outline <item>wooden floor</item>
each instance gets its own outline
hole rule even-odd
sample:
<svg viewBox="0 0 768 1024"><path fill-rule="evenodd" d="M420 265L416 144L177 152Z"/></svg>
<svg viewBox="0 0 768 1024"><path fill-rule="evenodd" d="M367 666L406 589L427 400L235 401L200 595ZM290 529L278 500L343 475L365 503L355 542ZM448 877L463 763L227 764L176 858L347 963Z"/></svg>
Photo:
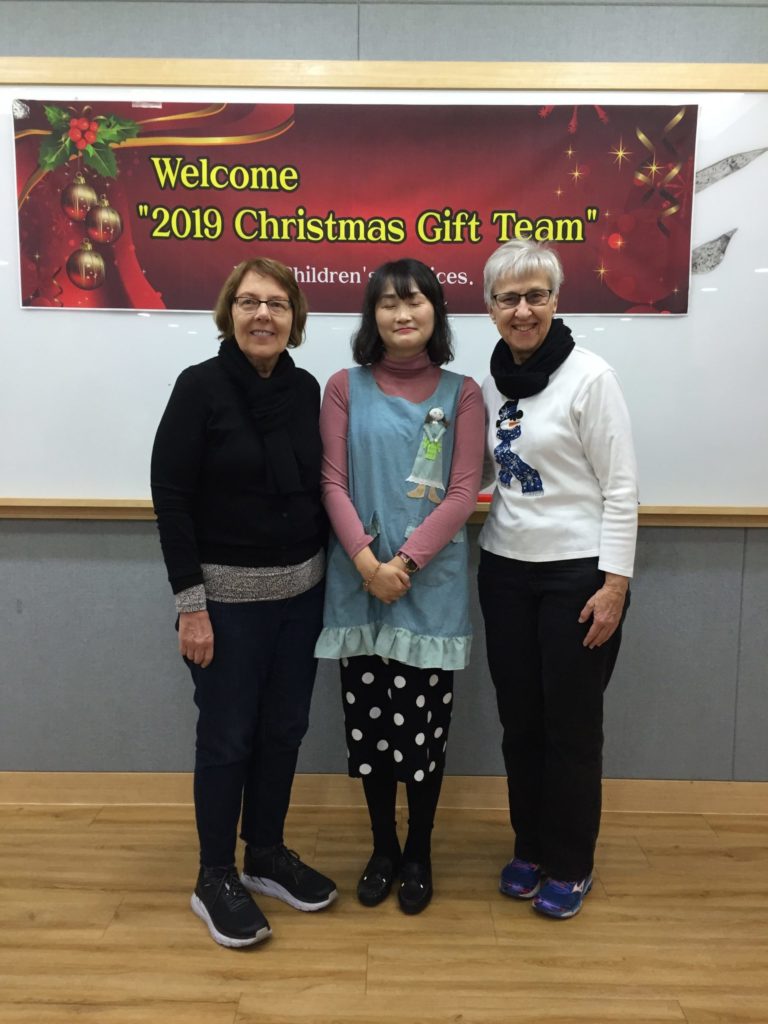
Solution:
<svg viewBox="0 0 768 1024"><path fill-rule="evenodd" d="M423 916L406 918L392 899L377 909L362 908L354 898L354 882L369 853L366 815L358 808L292 809L287 839L305 858L337 879L341 897L328 911L305 915L266 897L260 901L273 926L273 938L246 951L218 948L187 905L196 869L195 837L189 806L38 806L0 806L0 1021L5 1024L458 1024L668 1022L695 1024L768 1022L768 816L605 813L596 882L580 917L560 923L540 918L526 904L504 898L496 890L497 872L510 852L508 827L501 811L441 810L434 843L435 899Z"/></svg>

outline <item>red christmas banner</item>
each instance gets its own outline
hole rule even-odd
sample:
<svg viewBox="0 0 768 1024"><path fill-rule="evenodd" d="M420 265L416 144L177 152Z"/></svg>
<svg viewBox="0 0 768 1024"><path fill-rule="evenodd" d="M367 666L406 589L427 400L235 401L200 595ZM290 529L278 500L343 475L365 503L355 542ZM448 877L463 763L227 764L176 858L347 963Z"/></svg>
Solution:
<svg viewBox="0 0 768 1024"><path fill-rule="evenodd" d="M450 313L483 313L482 274L483 263L499 244L518 237L552 242L562 258L566 278L558 305L561 312L599 314L686 313L688 302L696 106L529 106L171 103L14 101L22 306L31 307L160 310L210 310L229 270L242 259L265 255L292 266L314 312L357 313L367 275L384 261L410 255L431 265L444 284Z"/></svg>

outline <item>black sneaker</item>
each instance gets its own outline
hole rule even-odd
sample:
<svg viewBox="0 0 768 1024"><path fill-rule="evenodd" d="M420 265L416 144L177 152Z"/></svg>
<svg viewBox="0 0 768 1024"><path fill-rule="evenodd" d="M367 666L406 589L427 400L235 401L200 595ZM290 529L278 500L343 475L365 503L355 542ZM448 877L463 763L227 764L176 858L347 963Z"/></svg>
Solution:
<svg viewBox="0 0 768 1024"><path fill-rule="evenodd" d="M337 896L335 883L301 861L298 854L281 844L272 847L258 848L248 845L245 852L244 870L240 877L243 885L251 891L275 897L302 911L316 911L329 905Z"/></svg>
<svg viewBox="0 0 768 1024"><path fill-rule="evenodd" d="M205 922L212 937L219 944L229 947L241 947L254 944L270 936L272 932L267 920L241 883L234 866L226 868L201 867L195 890L191 898L191 910Z"/></svg>

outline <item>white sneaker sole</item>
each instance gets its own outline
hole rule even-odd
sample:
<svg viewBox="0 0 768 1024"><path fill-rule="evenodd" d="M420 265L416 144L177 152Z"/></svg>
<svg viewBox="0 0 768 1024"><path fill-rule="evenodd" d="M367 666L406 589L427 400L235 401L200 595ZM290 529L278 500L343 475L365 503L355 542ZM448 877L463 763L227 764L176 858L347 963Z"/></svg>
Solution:
<svg viewBox="0 0 768 1024"><path fill-rule="evenodd" d="M271 936L271 928L267 926L258 930L254 936L243 939L233 938L222 933L216 928L204 903L193 892L190 903L191 909L206 925L212 938L220 945L231 948L240 948L255 944Z"/></svg>
<svg viewBox="0 0 768 1024"><path fill-rule="evenodd" d="M531 900L537 895L541 887L541 881L533 889L526 893L516 892L505 889L503 883L500 882L498 891L507 897L520 900Z"/></svg>
<svg viewBox="0 0 768 1024"><path fill-rule="evenodd" d="M310 903L299 900L285 888L273 880L265 877L253 876L242 873L240 879L245 888L252 892L277 898L294 908L306 912L312 912L323 909L332 903L337 898L337 890L333 890L325 900L318 902Z"/></svg>
<svg viewBox="0 0 768 1024"><path fill-rule="evenodd" d="M533 904L533 909L542 915L555 920L562 920L569 919L577 915L581 910L583 906L583 901L592 889L593 881L590 880L582 895L582 899L576 908L572 911L558 912L553 911L546 907L542 907L541 905Z"/></svg>

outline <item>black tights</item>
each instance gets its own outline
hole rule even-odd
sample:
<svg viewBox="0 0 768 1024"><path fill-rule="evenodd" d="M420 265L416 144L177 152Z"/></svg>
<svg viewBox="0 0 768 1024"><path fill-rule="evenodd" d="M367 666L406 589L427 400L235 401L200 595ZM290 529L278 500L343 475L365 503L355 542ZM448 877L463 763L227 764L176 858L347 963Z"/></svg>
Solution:
<svg viewBox="0 0 768 1024"><path fill-rule="evenodd" d="M402 861L413 861L430 866L431 834L442 783L443 767L437 769L420 782L406 782L409 816L406 842L402 852ZM390 857L395 862L400 861L401 851L396 828L396 805L397 783L394 773L383 777L381 771L363 778L363 785L372 828L374 853Z"/></svg>

